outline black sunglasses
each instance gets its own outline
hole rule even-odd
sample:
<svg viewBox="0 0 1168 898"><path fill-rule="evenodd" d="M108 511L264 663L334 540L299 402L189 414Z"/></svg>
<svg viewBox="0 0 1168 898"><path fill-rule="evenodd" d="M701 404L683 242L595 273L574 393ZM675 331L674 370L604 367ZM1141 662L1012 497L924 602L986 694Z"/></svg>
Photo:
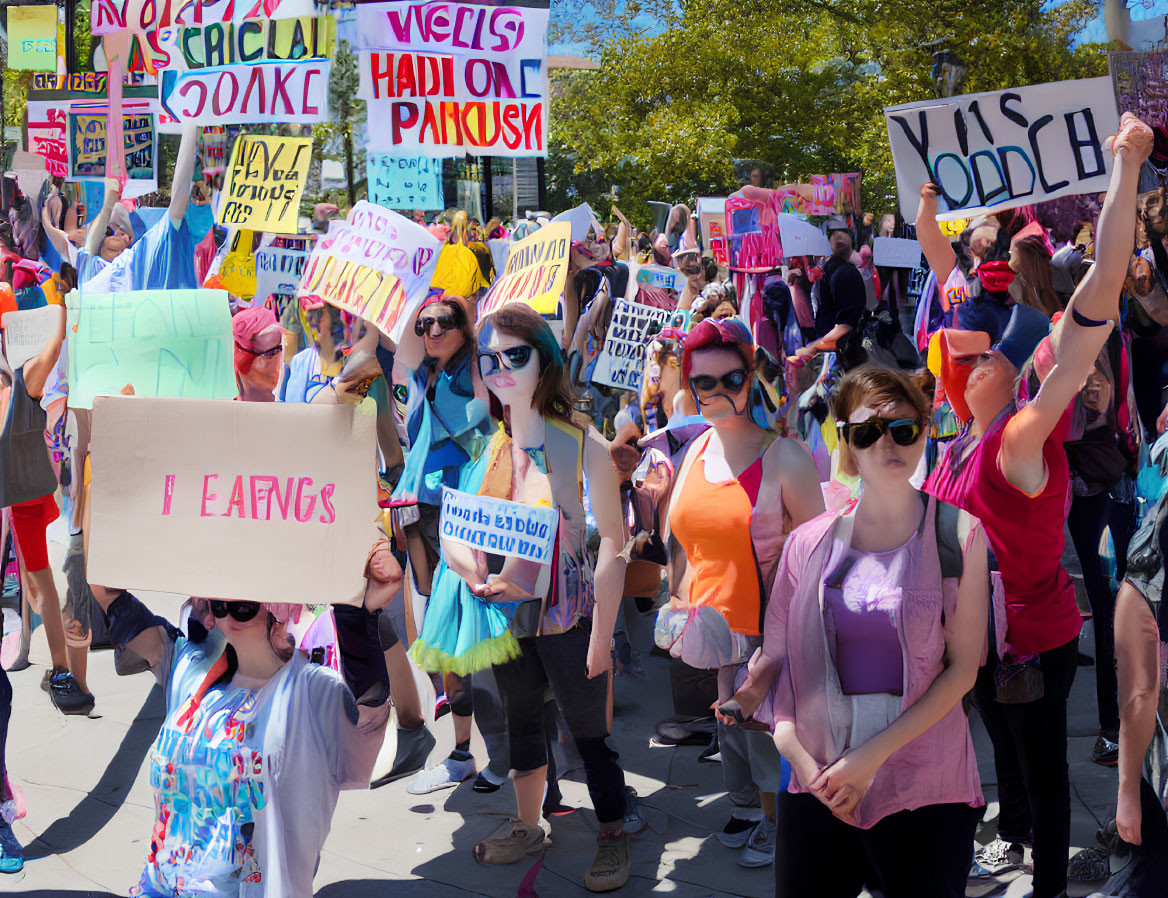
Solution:
<svg viewBox="0 0 1168 898"><path fill-rule="evenodd" d="M735 369L723 375L719 378L711 375L701 375L691 376L690 383L696 390L708 393L716 389L719 383L726 389L736 393L742 389L748 378L746 371L742 369Z"/></svg>
<svg viewBox="0 0 1168 898"><path fill-rule="evenodd" d="M240 349L245 352L254 356L266 358L271 358L283 351L283 346L280 344L268 350L262 351L257 351L247 347L239 346Z"/></svg>
<svg viewBox="0 0 1168 898"><path fill-rule="evenodd" d="M515 370L524 368L529 362L534 348L529 345L521 345L496 352L479 352L479 361L480 374L484 377L494 374L504 368L508 370Z"/></svg>
<svg viewBox="0 0 1168 898"><path fill-rule="evenodd" d="M441 316L420 317L415 321L414 330L416 335L423 336L431 332L433 326L436 322L442 332L447 332L459 326L460 324L453 315L439 315Z"/></svg>
<svg viewBox="0 0 1168 898"><path fill-rule="evenodd" d="M219 600L209 600L210 611L216 619L223 619L229 615L238 622L243 623L254 619L258 614L261 608L261 603L248 601L234 602Z"/></svg>
<svg viewBox="0 0 1168 898"><path fill-rule="evenodd" d="M906 418L894 419L871 417L865 421L857 423L844 423L839 425L839 429L845 441L857 449L866 449L875 444L887 430L896 444L902 446L910 446L918 440L923 430L920 420Z"/></svg>

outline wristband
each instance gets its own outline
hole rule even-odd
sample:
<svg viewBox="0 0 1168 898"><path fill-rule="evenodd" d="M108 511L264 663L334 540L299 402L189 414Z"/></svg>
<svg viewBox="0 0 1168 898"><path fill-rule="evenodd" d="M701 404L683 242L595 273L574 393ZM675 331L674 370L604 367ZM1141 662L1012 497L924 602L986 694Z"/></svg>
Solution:
<svg viewBox="0 0 1168 898"><path fill-rule="evenodd" d="M1071 310L1072 317L1076 324L1082 327L1088 328L1106 326L1112 322L1104 320L1102 321L1089 318L1083 315L1072 305Z"/></svg>

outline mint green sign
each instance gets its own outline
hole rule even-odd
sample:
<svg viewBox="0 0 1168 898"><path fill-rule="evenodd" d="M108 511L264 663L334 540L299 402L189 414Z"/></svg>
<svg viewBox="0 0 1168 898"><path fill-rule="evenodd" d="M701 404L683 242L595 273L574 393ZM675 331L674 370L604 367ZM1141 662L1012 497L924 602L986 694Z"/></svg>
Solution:
<svg viewBox="0 0 1168 898"><path fill-rule="evenodd" d="M229 300L225 290L156 290L115 293L72 292L66 297L69 406L90 409L95 395L117 395L129 384L139 396L173 398L230 399L237 395L233 363L233 342Z"/></svg>

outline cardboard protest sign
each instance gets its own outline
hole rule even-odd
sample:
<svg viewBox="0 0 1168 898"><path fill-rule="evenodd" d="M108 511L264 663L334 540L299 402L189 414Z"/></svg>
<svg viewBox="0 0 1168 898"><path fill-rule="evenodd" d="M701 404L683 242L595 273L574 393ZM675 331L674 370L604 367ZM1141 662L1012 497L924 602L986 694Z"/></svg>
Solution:
<svg viewBox="0 0 1168 898"><path fill-rule="evenodd" d="M736 194L727 199L725 207L725 218L728 228L728 240L730 267L736 271L758 273L768 272L780 264L784 256L779 230L779 216L781 209L781 196L772 190L766 203Z"/></svg>
<svg viewBox="0 0 1168 898"><path fill-rule="evenodd" d="M299 209L312 152L312 138L296 138L247 135L236 140L228 170L225 193L219 204L217 222L226 227L280 233L297 233Z"/></svg>
<svg viewBox="0 0 1168 898"><path fill-rule="evenodd" d="M884 109L896 173L901 212L907 222L915 221L921 185L932 181L941 189L938 219L968 217L1071 195L1107 191L1113 154L1104 151L1103 143L1119 126L1111 80L1105 77L1043 84L913 103Z"/></svg>
<svg viewBox="0 0 1168 898"><path fill-rule="evenodd" d="M32 6L9 6L7 19L8 39L7 67L11 70L54 72L57 66L57 44L58 28L57 5L51 4Z"/></svg>
<svg viewBox="0 0 1168 898"><path fill-rule="evenodd" d="M150 398L113 396L95 401L90 446L93 474L87 572L94 582L201 597L271 602L358 604L364 595L364 570L372 518L376 514L374 412L367 407Z"/></svg>
<svg viewBox="0 0 1168 898"><path fill-rule="evenodd" d="M9 366L14 370L22 366L30 359L38 355L45 347L59 324L60 306L49 305L41 308L8 312L0 318L0 328L3 328L4 354Z"/></svg>
<svg viewBox="0 0 1168 898"><path fill-rule="evenodd" d="M725 216L726 198L698 197L697 205L702 241L705 249L710 252L718 265L724 267L730 265L726 239Z"/></svg>
<svg viewBox="0 0 1168 898"><path fill-rule="evenodd" d="M69 125L69 144L70 178L75 180L106 178L107 152L107 115L103 113L86 114L72 113L68 115ZM156 136L153 115L130 113L122 116L122 128L126 176L131 180L157 182Z"/></svg>
<svg viewBox="0 0 1168 898"><path fill-rule="evenodd" d="M913 239L886 237L875 237L873 247L873 259L876 266L886 267L915 269L921 265L922 250L918 241Z"/></svg>
<svg viewBox="0 0 1168 898"><path fill-rule="evenodd" d="M315 241L313 235L279 236L274 243L255 252L256 295L265 300L269 295L286 296L295 296Z"/></svg>
<svg viewBox="0 0 1168 898"><path fill-rule="evenodd" d="M227 399L236 396L230 309L227 294L221 290L155 290L120 293L94 293L73 291L66 297L69 399L73 408L91 408L96 395L117 395L127 384L132 385L137 396Z"/></svg>
<svg viewBox="0 0 1168 898"><path fill-rule="evenodd" d="M160 101L164 110L177 121L208 125L263 123L315 123L329 120L328 88L332 61L325 59L312 59L303 61L263 62L237 66L209 67L182 72L166 68L162 73Z"/></svg>
<svg viewBox="0 0 1168 898"><path fill-rule="evenodd" d="M549 18L549 0L521 0L480 5L429 0L402 0L384 3L362 3L357 6L359 98L368 102L369 118L382 124L367 130L367 150L407 155L452 156L466 154L492 156L545 156L547 152L548 120L547 33Z"/></svg>
<svg viewBox="0 0 1168 898"><path fill-rule="evenodd" d="M326 235L318 239L297 292L298 297L320 298L371 323L399 344L407 322L412 324L412 315L427 293L442 244L428 230L399 214L366 201L359 201L350 212L345 224L334 223Z"/></svg>
<svg viewBox="0 0 1168 898"><path fill-rule="evenodd" d="M587 238L590 228L599 232L603 230L598 223L594 212L589 204L586 202L558 214L551 219L552 223L565 222L571 224L571 240L581 242Z"/></svg>
<svg viewBox="0 0 1168 898"><path fill-rule="evenodd" d="M650 328L655 324L661 329L671 318L674 312L620 299L615 299L612 318L592 376L593 383L634 391L639 390L645 350Z"/></svg>
<svg viewBox="0 0 1168 898"><path fill-rule="evenodd" d="M422 156L400 157L387 154L368 153L366 164L369 200L378 205L392 209L431 211L445 208L443 188L443 160Z"/></svg>
<svg viewBox="0 0 1168 898"><path fill-rule="evenodd" d="M546 565L551 563L559 516L557 509L474 495L444 486L442 493L442 506L439 531L442 538L494 554L510 556Z"/></svg>
<svg viewBox="0 0 1168 898"><path fill-rule="evenodd" d="M778 216L779 229L782 249L785 258L792 258L802 256L820 256L829 255L831 251L827 236L817 227L793 214L784 213Z"/></svg>
<svg viewBox="0 0 1168 898"><path fill-rule="evenodd" d="M544 226L534 233L511 246L503 273L499 276L479 304L479 318L511 302L524 302L541 314L550 315L555 313L566 283L571 237L571 223L559 222Z"/></svg>

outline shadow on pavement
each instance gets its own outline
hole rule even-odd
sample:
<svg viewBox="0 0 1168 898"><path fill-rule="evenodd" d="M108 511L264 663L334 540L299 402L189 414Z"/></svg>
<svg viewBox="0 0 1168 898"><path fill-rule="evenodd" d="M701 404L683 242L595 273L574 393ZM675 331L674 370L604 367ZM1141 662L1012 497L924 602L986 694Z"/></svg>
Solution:
<svg viewBox="0 0 1168 898"><path fill-rule="evenodd" d="M161 689L153 687L98 782L89 794L78 803L66 817L56 820L33 842L24 848L25 861L33 861L57 854L64 854L84 844L108 824L124 802L160 727L165 709ZM105 895L98 892L55 892L25 892L29 895Z"/></svg>

